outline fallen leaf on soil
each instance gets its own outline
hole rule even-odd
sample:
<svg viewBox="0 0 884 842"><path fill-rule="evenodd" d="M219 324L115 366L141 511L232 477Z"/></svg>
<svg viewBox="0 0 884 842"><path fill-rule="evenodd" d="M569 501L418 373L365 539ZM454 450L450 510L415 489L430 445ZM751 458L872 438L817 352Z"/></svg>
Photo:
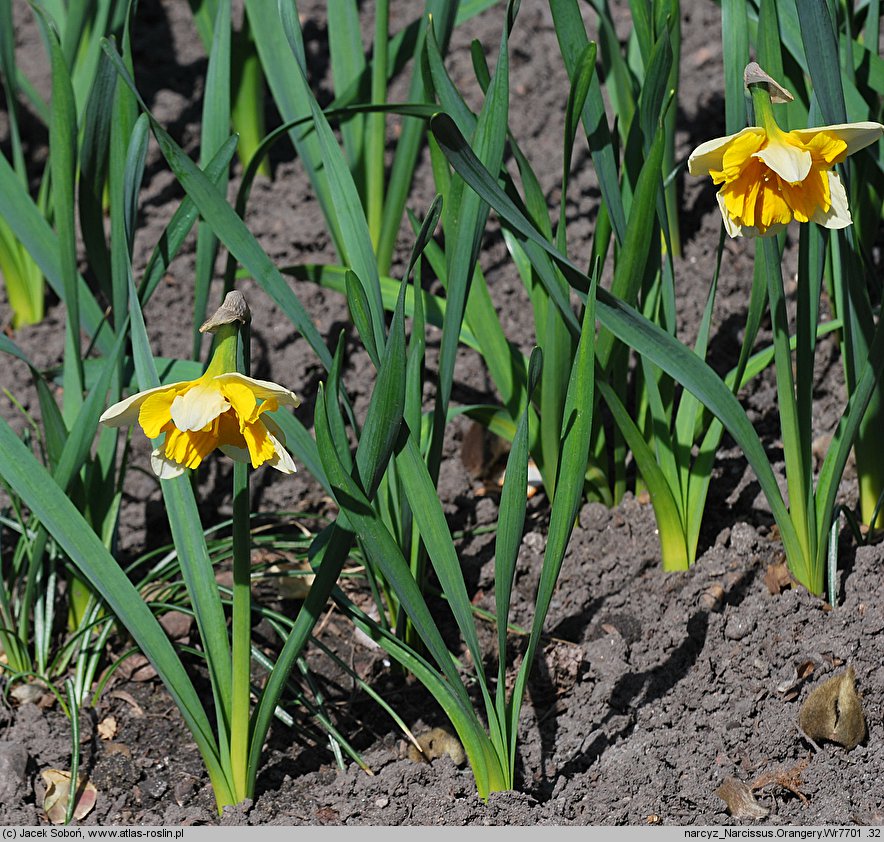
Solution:
<svg viewBox="0 0 884 842"><path fill-rule="evenodd" d="M135 716L142 717L145 715L144 710L130 693L121 690L117 690L110 693L110 697L119 699L128 703L131 707Z"/></svg>
<svg viewBox="0 0 884 842"><path fill-rule="evenodd" d="M725 593L724 588L719 584L713 584L706 588L701 595L699 600L701 607L708 611L716 611L720 610L723 604Z"/></svg>
<svg viewBox="0 0 884 842"><path fill-rule="evenodd" d="M109 716L99 722L96 728L99 737L104 740L111 740L116 734L118 726L116 720L113 716Z"/></svg>
<svg viewBox="0 0 884 842"><path fill-rule="evenodd" d="M854 749L866 736L866 722L862 708L861 699L856 690L854 669L850 665L844 672L826 681L814 689L802 705L799 714L799 726L806 735L814 740L826 740L838 743L848 750Z"/></svg>
<svg viewBox="0 0 884 842"><path fill-rule="evenodd" d="M816 665L813 660L805 660L797 665L792 676L778 685L776 689L778 693L783 694L783 701L790 701L796 698L804 681L812 675L815 669Z"/></svg>
<svg viewBox="0 0 884 842"><path fill-rule="evenodd" d="M22 704L29 703L35 704L41 699L44 694L44 689L37 685L32 683L25 684L17 684L9 691L11 696L18 702Z"/></svg>
<svg viewBox="0 0 884 842"><path fill-rule="evenodd" d="M796 668L796 672L799 678L803 680L809 677L815 671L815 661L808 659L803 662Z"/></svg>
<svg viewBox="0 0 884 842"><path fill-rule="evenodd" d="M461 460L463 465L474 480L483 480L496 479L502 468L502 458L507 452L506 446L501 438L492 434L480 423L473 420L464 434L461 446Z"/></svg>
<svg viewBox="0 0 884 842"><path fill-rule="evenodd" d="M104 748L104 756L120 755L127 758L132 758L132 753L128 746L122 743L110 742Z"/></svg>
<svg viewBox="0 0 884 842"><path fill-rule="evenodd" d="M457 766L462 766L466 761L466 755L462 746L458 739L443 727L436 727L416 737L420 750L412 744L408 744L407 755L408 759L417 762L430 762L434 759L448 755Z"/></svg>
<svg viewBox="0 0 884 842"><path fill-rule="evenodd" d="M769 810L758 804L750 787L736 778L728 777L723 782L716 790L716 794L724 801L731 816L738 818L748 818L759 819L767 817Z"/></svg>
<svg viewBox="0 0 884 842"><path fill-rule="evenodd" d="M151 681L158 676L154 667L146 657L140 653L134 653L126 658L117 668L117 672L120 678L131 681L140 682Z"/></svg>
<svg viewBox="0 0 884 842"><path fill-rule="evenodd" d="M769 565L766 570L764 577L764 581L771 595L777 596L785 590L791 587L792 579L785 561Z"/></svg>
<svg viewBox="0 0 884 842"><path fill-rule="evenodd" d="M281 564L273 564L267 568L267 574L273 576L280 596L284 599L303 601L309 593L315 579L310 563L306 558Z"/></svg>
<svg viewBox="0 0 884 842"><path fill-rule="evenodd" d="M788 790L798 797L804 804L808 804L808 800L801 790L803 783L801 776L811 760L807 757L788 769L779 769L772 772L767 772L758 777L749 787L753 790L757 790L772 784L776 784Z"/></svg>
<svg viewBox="0 0 884 842"><path fill-rule="evenodd" d="M43 808L50 822L54 824L60 824L65 822L69 800L71 779L71 772L52 769L43 770L41 775L46 783L47 789L43 801ZM73 812L73 818L80 821L94 808L98 793L94 785L79 775L78 780L77 799Z"/></svg>

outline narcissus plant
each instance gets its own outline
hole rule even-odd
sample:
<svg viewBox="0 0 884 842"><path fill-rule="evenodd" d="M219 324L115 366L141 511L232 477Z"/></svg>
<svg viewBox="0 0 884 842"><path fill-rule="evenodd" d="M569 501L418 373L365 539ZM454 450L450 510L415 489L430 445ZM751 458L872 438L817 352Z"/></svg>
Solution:
<svg viewBox="0 0 884 842"><path fill-rule="evenodd" d="M717 198L727 232L731 236L771 236L783 230L793 219L803 223L811 221L830 229L844 228L852 223L846 192L834 166L850 155L877 141L884 132L884 126L871 121L794 130L786 133L779 127L773 115L772 101L787 101L791 96L755 65L747 68L746 80L752 92L756 119L762 125L748 127L734 134L702 143L690 156L688 166L691 175L710 175L715 183L721 185Z"/></svg>

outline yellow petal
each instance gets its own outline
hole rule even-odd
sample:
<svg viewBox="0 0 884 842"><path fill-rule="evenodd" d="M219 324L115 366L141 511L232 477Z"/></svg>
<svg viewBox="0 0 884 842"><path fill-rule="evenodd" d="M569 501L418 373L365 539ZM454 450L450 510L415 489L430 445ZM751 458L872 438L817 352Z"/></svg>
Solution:
<svg viewBox="0 0 884 842"><path fill-rule="evenodd" d="M213 380L225 387L229 384L241 384L247 387L258 400L276 399L278 405L296 407L300 405L300 399L291 391L273 382L254 379L234 372L216 376Z"/></svg>
<svg viewBox="0 0 884 842"><path fill-rule="evenodd" d="M188 385L189 381L156 387L133 395L109 407L100 417L100 422L111 427L119 427L132 425L137 421L141 406L151 395L168 390L174 390Z"/></svg>
<svg viewBox="0 0 884 842"><path fill-rule="evenodd" d="M257 399L250 385L236 381L225 381L218 384L233 411L240 420L240 430L245 423L253 423L257 416Z"/></svg>
<svg viewBox="0 0 884 842"><path fill-rule="evenodd" d="M231 406L213 380L208 381L197 381L191 388L175 397L171 405L171 418L177 428L183 431L195 431L202 430Z"/></svg>
<svg viewBox="0 0 884 842"><path fill-rule="evenodd" d="M202 461L217 445L218 437L214 430L200 431L184 431L177 429L172 429L167 433L164 452L166 458L186 468L195 469Z"/></svg>
<svg viewBox="0 0 884 842"><path fill-rule="evenodd" d="M146 436L151 439L158 437L163 429L171 420L171 407L177 393L175 388L169 388L163 391L156 391L143 402L138 416L138 420Z"/></svg>
<svg viewBox="0 0 884 842"><path fill-rule="evenodd" d="M771 139L766 147L753 154L758 158L785 181L792 183L803 181L809 173L812 163L811 152L787 142L782 142L778 139Z"/></svg>
<svg viewBox="0 0 884 842"><path fill-rule="evenodd" d="M762 193L760 213L760 220L756 217L755 224L761 236L771 236L770 231L771 227L777 225L787 225L793 218L792 210L783 197L769 182L763 189Z"/></svg>
<svg viewBox="0 0 884 842"><path fill-rule="evenodd" d="M757 137L759 143L765 136L764 130L757 127L748 127L731 135L704 142L693 151L688 160L688 170L693 175L703 175L708 174L713 170L719 171L723 169L723 161L724 155L728 148L736 141L750 135Z"/></svg>
<svg viewBox="0 0 884 842"><path fill-rule="evenodd" d="M791 209L794 217L798 222L805 223L810 221L818 210L825 210L830 206L829 187L826 170L813 169L801 183L792 185L787 183L781 183L782 197Z"/></svg>
<svg viewBox="0 0 884 842"><path fill-rule="evenodd" d="M810 151L816 165L828 169L841 160L846 156L847 143L842 139L832 134L821 132L805 142L806 147Z"/></svg>
<svg viewBox="0 0 884 842"><path fill-rule="evenodd" d="M809 143L813 136L821 132L836 136L845 142L846 148L839 160L856 152L877 141L884 133L884 125L872 122L858 122L849 124L839 124L821 127L793 130L790 134L795 135L805 143Z"/></svg>
<svg viewBox="0 0 884 842"><path fill-rule="evenodd" d="M722 171L719 175L728 183L744 176L747 170L757 170L757 160L752 156L767 143L767 136L756 132L738 138L726 149L722 158Z"/></svg>
<svg viewBox="0 0 884 842"><path fill-rule="evenodd" d="M245 458L239 458L232 456L236 461L250 461L247 445L241 430L242 424L233 407L227 412L219 417L217 430L218 434L218 445L226 453L225 448L232 448L237 451L241 451L245 454Z"/></svg>
<svg viewBox="0 0 884 842"><path fill-rule="evenodd" d="M720 194L725 206L727 215L736 223L743 227L754 227L757 223L756 217L759 210L759 201L764 183L764 176L768 172L764 164L757 159L750 156L747 163L743 166L738 177L729 181L722 187Z"/></svg>
<svg viewBox="0 0 884 842"><path fill-rule="evenodd" d="M246 424L242 429L242 433L251 457L252 468L256 468L273 458L276 452L276 448L272 437L262 421L259 420L252 424Z"/></svg>

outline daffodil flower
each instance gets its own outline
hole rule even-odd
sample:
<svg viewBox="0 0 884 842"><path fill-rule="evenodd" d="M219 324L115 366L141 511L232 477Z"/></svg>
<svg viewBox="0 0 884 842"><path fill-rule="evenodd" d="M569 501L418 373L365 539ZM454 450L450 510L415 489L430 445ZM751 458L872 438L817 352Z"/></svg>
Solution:
<svg viewBox="0 0 884 842"><path fill-rule="evenodd" d="M99 420L110 427L130 426L137 421L149 439L165 436L163 444L152 452L151 465L158 477L165 479L181 475L185 469L197 468L206 456L217 448L236 461L250 462L253 468L266 464L284 473L293 473L296 469L291 456L286 449L284 436L278 425L266 415L282 406L298 407L300 401L294 393L275 383L251 378L235 372L236 328L229 328L219 341L211 362L205 373L197 379L156 387L136 394L108 408Z"/></svg>
<svg viewBox="0 0 884 842"><path fill-rule="evenodd" d="M772 236L785 228L793 219L799 222L814 222L831 229L845 228L852 220L843 184L833 167L850 155L877 141L884 131L880 123L864 122L795 130L788 132L781 130L773 118L769 95L763 91L760 98L752 93L757 115L764 125L749 127L734 134L702 143L689 157L688 168L692 175L710 175L714 183L722 185L716 197L729 236Z"/></svg>

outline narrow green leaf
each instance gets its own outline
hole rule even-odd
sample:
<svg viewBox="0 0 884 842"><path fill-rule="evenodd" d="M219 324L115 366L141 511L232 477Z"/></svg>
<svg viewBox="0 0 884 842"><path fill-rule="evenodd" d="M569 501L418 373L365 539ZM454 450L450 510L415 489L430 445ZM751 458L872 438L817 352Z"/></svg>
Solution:
<svg viewBox="0 0 884 842"><path fill-rule="evenodd" d="M622 403L615 390L600 378L596 384L613 416L614 420L632 452L641 475L648 489L656 518L664 570L687 569L693 559L687 547L682 513L678 501L679 488L677 484L673 487L671 478L660 468L654 453Z"/></svg>
<svg viewBox="0 0 884 842"><path fill-rule="evenodd" d="M199 747L219 799L224 797L225 781L211 727L188 675L162 628L126 575L54 480L20 441L5 421L0 418L0 473L16 494L22 498L35 516L102 597L154 666L173 698Z"/></svg>
<svg viewBox="0 0 884 842"><path fill-rule="evenodd" d="M355 0L342 0L336 5L334 13L328 15L328 41L334 90L339 93L359 84L366 66L358 7ZM341 133L350 166L357 184L363 184L364 175L359 172L362 162L365 117L358 115L342 123Z"/></svg>
<svg viewBox="0 0 884 842"><path fill-rule="evenodd" d="M52 200L55 227L58 237L59 259L66 310L63 414L68 422L72 420L82 403L83 389L82 352L80 346L80 308L77 284L77 242L74 189L77 166L77 121L75 101L69 73L58 37L41 7L36 7L40 24L50 52L52 94L50 128L50 169L52 181Z"/></svg>
<svg viewBox="0 0 884 842"><path fill-rule="evenodd" d="M509 761L511 775L515 762L515 744L520 711L528 678L569 540L583 496L585 472L589 451L594 399L595 333L595 281L590 287L583 316L581 334L570 375L561 436L558 492L552 506L549 528L527 650L518 672L512 693L509 728L510 740Z"/></svg>
<svg viewBox="0 0 884 842"><path fill-rule="evenodd" d="M583 122L599 181L603 199L608 211L617 241L622 242L626 235L626 218L622 203L614 150L606 115L599 81L594 74L590 84L590 89L583 114ZM573 86L580 58L589 42L587 38L581 13L576 0L549 0L558 41L569 77Z"/></svg>
<svg viewBox="0 0 884 842"><path fill-rule="evenodd" d="M383 214L381 234L377 251L377 264L383 274L389 270L415 167L426 127L423 121L406 120L397 144L392 166L389 176ZM413 55L417 57L423 56L427 23L431 21L435 37L442 51L446 51L460 6L459 0L427 0L417 31ZM424 63L416 58L414 62L407 99L413 102L426 102L427 81L424 76Z"/></svg>
<svg viewBox="0 0 884 842"><path fill-rule="evenodd" d="M111 288L109 251L105 237L103 219L103 194L106 178L113 103L117 75L105 54L101 52L95 79L86 107L80 157L81 173L78 188L78 209L84 245L89 258L90 269L94 272L101 288L108 294Z"/></svg>
<svg viewBox="0 0 884 842"><path fill-rule="evenodd" d="M496 692L496 704L498 719L506 726L506 702L507 632L513 583L515 578L517 558L523 535L526 512L526 495L528 472L528 405L521 415L507 462L499 509L498 524L495 546L495 612L498 634L498 678ZM529 403L541 375L543 360L542 352L536 347L532 352L529 368L528 389ZM506 731L505 740L509 746L511 735Z"/></svg>
<svg viewBox="0 0 884 842"><path fill-rule="evenodd" d="M198 210L192 199L186 195L162 233L146 265L139 288L140 301L143 307L150 298L182 246L198 215ZM226 173L237 148L236 137L230 137L216 154L204 171L206 178L216 186Z"/></svg>
<svg viewBox="0 0 884 842"><path fill-rule="evenodd" d="M139 99L139 103L151 120L152 127L161 149L176 176L203 216L210 224L227 247L286 314L317 354L327 370L331 365L331 356L320 335L301 304L271 261L242 221L213 184L153 118L143 101ZM135 92L134 83L119 59L106 42L105 47L124 81Z"/></svg>
<svg viewBox="0 0 884 842"><path fill-rule="evenodd" d="M362 342L371 359L375 366L379 368L380 360L378 349L378 338L375 333L371 313L371 306L366 295L365 288L355 273L348 268L345 272L345 286L349 312ZM383 335L379 338L383 341Z"/></svg>
<svg viewBox="0 0 884 842"><path fill-rule="evenodd" d="M757 434L736 398L709 366L678 341L601 287L596 294L599 320L618 338L649 358L660 368L698 397L710 411L721 419L743 450L758 479L780 529L788 554L799 552L796 535L769 462ZM589 284L586 275L544 239L505 194L467 146L448 117L439 114L432 122L433 130L450 161L468 182L523 239L526 250L533 247L532 258L538 267L540 255L556 260L572 285L579 289Z"/></svg>
<svg viewBox="0 0 884 842"><path fill-rule="evenodd" d="M230 132L231 106L231 0L218 0L213 26L213 40L209 55L202 114L199 166L204 169L228 139ZM218 247L218 240L210 226L202 221L198 227L194 285L192 340L192 357L199 360L202 338L199 328L205 320L208 299ZM217 182L219 192L226 197L228 180L225 171Z"/></svg>
<svg viewBox="0 0 884 842"><path fill-rule="evenodd" d="M726 129L728 134L736 133L747 125L747 99L743 77L745 68L749 61L749 42L747 5L744 0L722 0L722 33L725 76L725 101Z"/></svg>
<svg viewBox="0 0 884 842"><path fill-rule="evenodd" d="M847 119L842 82L842 75L838 53L838 46L835 31L826 0L801 0L796 5L810 74L815 94L825 119L836 124L846 123Z"/></svg>
<svg viewBox="0 0 884 842"><path fill-rule="evenodd" d="M225 767L229 760L228 739L230 724L231 656L225 617L200 521L199 514L189 476L185 475L161 481L161 487L177 555L181 561L181 571L194 611L196 621L205 652L215 702L220 756ZM151 352L141 309L133 288L129 302L133 357L141 391L159 386L159 381Z"/></svg>

